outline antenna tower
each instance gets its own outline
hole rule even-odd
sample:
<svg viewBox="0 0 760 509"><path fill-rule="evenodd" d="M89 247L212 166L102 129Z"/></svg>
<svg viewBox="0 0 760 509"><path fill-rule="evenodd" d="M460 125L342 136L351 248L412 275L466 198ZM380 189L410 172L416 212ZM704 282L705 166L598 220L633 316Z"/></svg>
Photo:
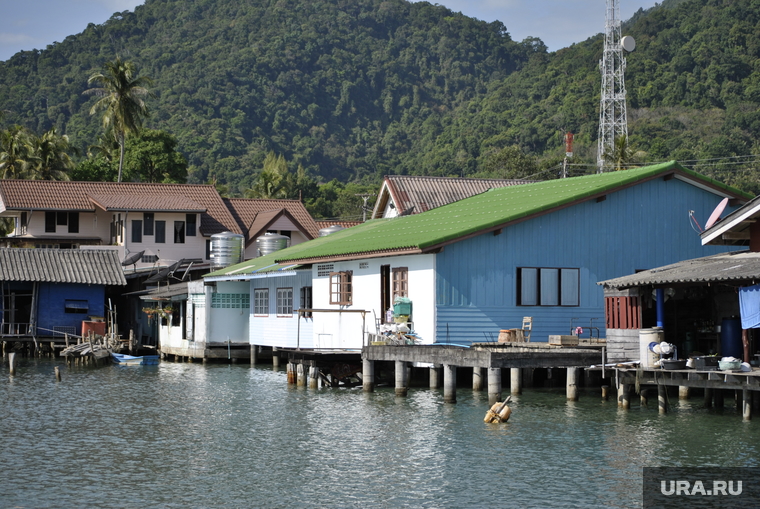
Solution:
<svg viewBox="0 0 760 509"><path fill-rule="evenodd" d="M626 92L624 78L626 63L621 42L621 24L618 0L606 0L606 10L605 33L603 57L599 64L602 77L598 145L598 173L602 173L605 167L604 152L613 150L616 136L627 136Z"/></svg>

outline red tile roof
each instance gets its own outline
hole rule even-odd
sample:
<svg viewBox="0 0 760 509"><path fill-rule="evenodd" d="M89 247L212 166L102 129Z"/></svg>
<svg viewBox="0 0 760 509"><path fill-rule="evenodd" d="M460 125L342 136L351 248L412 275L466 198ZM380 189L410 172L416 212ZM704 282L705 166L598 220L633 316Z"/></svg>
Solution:
<svg viewBox="0 0 760 509"><path fill-rule="evenodd" d="M94 199L99 198L124 210L182 211L205 210L201 215L200 232L206 236L226 231L241 234L241 229L215 188L209 185L130 183L12 180L0 180L0 212L6 210L95 211ZM135 202L130 204L128 197L134 198Z"/></svg>
<svg viewBox="0 0 760 509"><path fill-rule="evenodd" d="M268 224L285 212L296 224L301 226L303 233L311 238L316 238L319 234L317 224L301 202L297 200L271 199L259 199L225 198L224 202L228 206L247 238L247 243L252 242Z"/></svg>

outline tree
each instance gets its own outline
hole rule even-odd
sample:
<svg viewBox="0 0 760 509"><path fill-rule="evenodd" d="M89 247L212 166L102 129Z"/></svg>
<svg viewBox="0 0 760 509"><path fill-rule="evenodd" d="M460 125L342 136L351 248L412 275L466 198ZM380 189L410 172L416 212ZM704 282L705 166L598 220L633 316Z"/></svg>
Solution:
<svg viewBox="0 0 760 509"><path fill-rule="evenodd" d="M186 183L188 163L184 156L176 151L177 141L173 136L165 131L145 129L137 136L130 138L127 142L128 151L124 163L124 173L128 180L153 183Z"/></svg>
<svg viewBox="0 0 760 509"><path fill-rule="evenodd" d="M143 119L149 116L149 111L143 97L153 97L153 94L145 87L152 84L152 80L148 77L138 77L133 62L123 61L118 56L114 61L106 63L102 72L92 74L88 80L88 84L97 83L102 87L85 90L84 94L101 97L90 109L91 115L103 110L102 124L104 128L112 133L120 148L118 176L117 182L121 182L123 169L126 137L139 131L142 126Z"/></svg>
<svg viewBox="0 0 760 509"><path fill-rule="evenodd" d="M641 151L636 151L629 145L627 136L624 135L615 137L612 149L608 147L604 152L603 157L605 168L612 168L616 170L624 170L636 162L646 154Z"/></svg>
<svg viewBox="0 0 760 509"><path fill-rule="evenodd" d="M288 169L288 165L283 155L277 155L273 152L269 152L264 161L263 168L254 185L251 189L245 191L245 198L262 198L266 199L283 198L287 197L289 184L291 179Z"/></svg>
<svg viewBox="0 0 760 509"><path fill-rule="evenodd" d="M5 179L9 178L16 179L25 177L34 157L33 152L32 138L29 132L21 126L16 125L6 130L0 131L0 177Z"/></svg>
<svg viewBox="0 0 760 509"><path fill-rule="evenodd" d="M30 173L31 178L39 180L69 180L68 172L75 167L75 162L70 158L69 152L76 153L76 149L70 145L68 135L58 136L55 128L52 128L40 137L33 137L33 149L35 155Z"/></svg>

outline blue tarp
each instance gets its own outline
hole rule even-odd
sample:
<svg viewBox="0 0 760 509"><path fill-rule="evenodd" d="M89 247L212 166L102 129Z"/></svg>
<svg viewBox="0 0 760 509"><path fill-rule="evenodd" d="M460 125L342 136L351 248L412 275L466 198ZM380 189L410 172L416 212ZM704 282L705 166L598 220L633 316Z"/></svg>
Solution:
<svg viewBox="0 0 760 509"><path fill-rule="evenodd" d="M739 299L742 329L760 328L760 284L752 286L739 288Z"/></svg>

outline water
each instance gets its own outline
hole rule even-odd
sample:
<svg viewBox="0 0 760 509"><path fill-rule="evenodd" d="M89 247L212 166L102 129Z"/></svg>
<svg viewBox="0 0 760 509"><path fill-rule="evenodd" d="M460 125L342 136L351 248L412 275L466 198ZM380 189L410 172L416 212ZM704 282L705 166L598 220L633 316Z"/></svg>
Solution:
<svg viewBox="0 0 760 509"><path fill-rule="evenodd" d="M563 390L531 389L513 400L510 422L498 425L482 423L488 404L486 394L459 388L457 405L443 405L441 391L411 389L407 398L396 398L391 387L367 395L360 389L308 389L287 387L285 372L263 367L169 363L139 367L65 368L60 361L23 359L14 378L9 376L7 362L0 370L0 466L0 508L84 507L112 508L320 507L641 507L642 466L758 466L759 420L746 424L730 405L722 412L702 409L700 397L675 406L669 414L660 416L656 407L619 411L614 400L602 403L596 389L582 393L580 402L566 402ZM62 383L55 382L54 365L62 366Z"/></svg>

